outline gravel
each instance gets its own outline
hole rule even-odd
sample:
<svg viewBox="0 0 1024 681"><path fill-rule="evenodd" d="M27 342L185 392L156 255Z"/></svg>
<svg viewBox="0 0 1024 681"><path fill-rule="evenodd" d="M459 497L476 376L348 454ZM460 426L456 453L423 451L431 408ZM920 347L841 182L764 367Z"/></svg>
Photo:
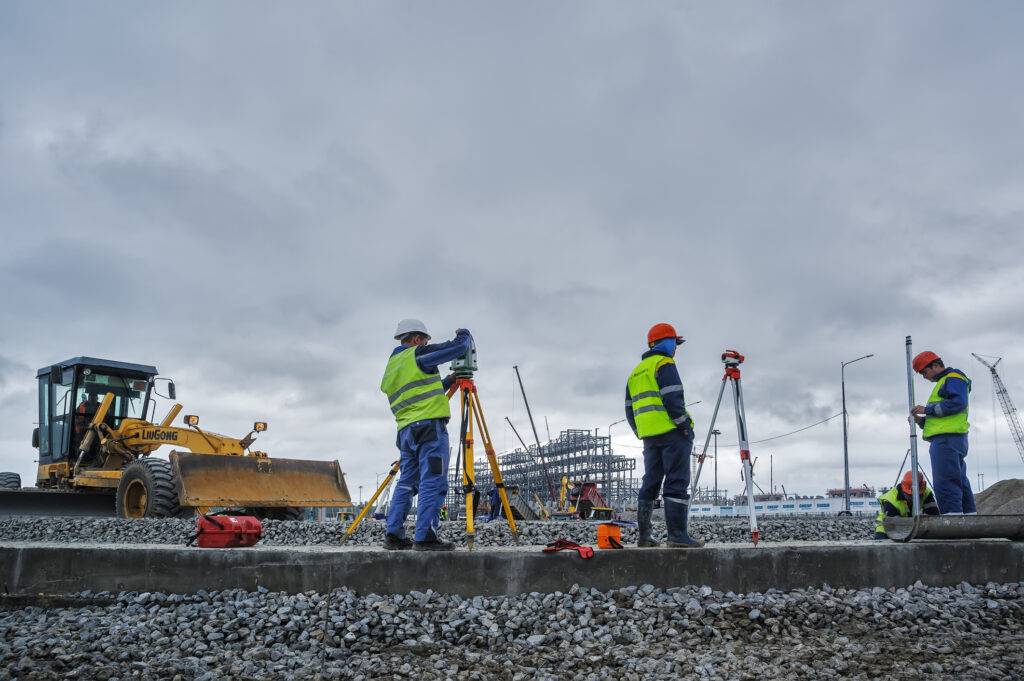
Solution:
<svg viewBox="0 0 1024 681"><path fill-rule="evenodd" d="M75 606L54 608L24 607L0 609L0 679L255 679L382 678L451 679L637 679L876 679L1021 679L1024 661L1024 583L936 588L917 585L898 589L811 589L740 594L716 592L706 585L662 590L646 585L604 592L574 587L567 592L493 597L442 596L431 591L384 597L341 589L327 594L230 591L176 595L158 593L78 594Z"/></svg>
<svg viewBox="0 0 1024 681"><path fill-rule="evenodd" d="M110 518L52 517L9 517L0 519L0 541L32 541L184 544L194 531L194 521L179 519L147 519L129 520ZM764 542L863 540L872 537L874 522L870 517L773 517L758 519ZM346 543L344 532L346 525L335 522L321 523L265 520L262 545L338 545ZM592 546L596 542L596 523L577 521L533 521L519 523L521 544L544 544L561 537ZM711 542L726 543L749 543L749 531L746 519L696 519L691 522L691 532ZM505 521L477 524L475 542L479 546L506 546L515 543ZM379 545L384 539L384 521L367 520L361 524L350 542L355 545ZM443 522L441 535L461 545L465 540L465 524L459 521ZM624 543L636 543L635 527L622 527ZM656 538L665 539L664 523L654 522Z"/></svg>
<svg viewBox="0 0 1024 681"><path fill-rule="evenodd" d="M1024 480L1018 479L1006 479L993 484L975 496L978 513L983 515L1004 514L1024 514Z"/></svg>

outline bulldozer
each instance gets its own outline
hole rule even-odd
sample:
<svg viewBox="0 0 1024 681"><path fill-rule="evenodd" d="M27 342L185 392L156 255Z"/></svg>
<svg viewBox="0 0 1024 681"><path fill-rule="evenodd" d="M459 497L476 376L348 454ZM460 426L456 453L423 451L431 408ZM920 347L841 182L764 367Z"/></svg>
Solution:
<svg viewBox="0 0 1024 681"><path fill-rule="evenodd" d="M201 429L198 415L184 414L181 426L172 425L183 407L176 401L160 422L155 422L156 396L176 400L175 382L158 376L157 367L89 357L76 357L37 371L39 422L32 434L32 445L39 453L35 488L22 488L18 473L0 473L0 515L115 515L122 518L185 517L219 508L240 508L260 518L301 520L307 507L351 507L351 500L339 462L274 458L252 448L258 434L268 429L265 421L254 422L252 430L240 439ZM151 455L165 444L174 447L166 460Z"/></svg>

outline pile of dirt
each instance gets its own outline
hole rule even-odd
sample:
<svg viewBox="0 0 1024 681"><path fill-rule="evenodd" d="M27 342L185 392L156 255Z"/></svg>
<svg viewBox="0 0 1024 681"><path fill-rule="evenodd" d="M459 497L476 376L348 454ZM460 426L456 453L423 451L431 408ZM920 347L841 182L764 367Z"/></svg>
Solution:
<svg viewBox="0 0 1024 681"><path fill-rule="evenodd" d="M1024 480L1018 479L1008 479L997 482L975 496L978 513L984 515L1009 514L1024 514Z"/></svg>

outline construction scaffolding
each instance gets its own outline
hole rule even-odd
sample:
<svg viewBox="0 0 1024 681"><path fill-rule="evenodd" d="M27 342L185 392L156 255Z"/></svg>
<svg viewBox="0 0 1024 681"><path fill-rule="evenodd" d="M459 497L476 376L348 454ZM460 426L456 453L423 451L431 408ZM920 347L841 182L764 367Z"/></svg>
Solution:
<svg viewBox="0 0 1024 681"><path fill-rule="evenodd" d="M634 458L613 454L609 437L598 436L588 430L565 430L558 437L542 445L539 452L535 445L526 449L518 448L498 456L498 462L507 488L517 488L520 496L535 505L535 494L551 507L556 503L561 479L566 475L572 482L596 482L600 492L609 506L620 512L627 507L635 507L639 484L633 475L636 465ZM462 507L464 500L461 471L450 471L447 503L450 509ZM494 482L486 460L475 464L475 480L477 489L484 501ZM557 498L549 501L548 479Z"/></svg>

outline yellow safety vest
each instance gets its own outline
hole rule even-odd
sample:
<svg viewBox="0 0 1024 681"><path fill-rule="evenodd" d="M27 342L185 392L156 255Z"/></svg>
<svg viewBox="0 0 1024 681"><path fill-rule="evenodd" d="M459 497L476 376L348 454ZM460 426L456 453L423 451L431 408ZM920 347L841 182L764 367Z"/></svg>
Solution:
<svg viewBox="0 0 1024 681"><path fill-rule="evenodd" d="M943 434L965 434L969 432L968 409L966 405L962 412L945 416L925 416L922 438L929 441L933 436ZM937 380L928 400L929 404L943 401L938 393L948 378L957 378L963 380L967 383L969 395L971 384L970 380L960 372L951 371Z"/></svg>
<svg viewBox="0 0 1024 681"><path fill-rule="evenodd" d="M436 373L429 374L420 369L415 359L415 346L390 356L380 387L381 391L387 396L399 430L416 421L435 418L450 418L450 408L440 375Z"/></svg>
<svg viewBox="0 0 1024 681"><path fill-rule="evenodd" d="M651 437L669 432L680 426L684 421L688 421L692 429L693 422L687 414L678 424L669 417L662 398L662 390L658 385L656 375L658 369L666 364L674 364L673 358L655 354L644 359L634 368L627 382L627 388L630 396L628 405L632 408L638 436L642 438ZM667 391L676 387L672 386Z"/></svg>

